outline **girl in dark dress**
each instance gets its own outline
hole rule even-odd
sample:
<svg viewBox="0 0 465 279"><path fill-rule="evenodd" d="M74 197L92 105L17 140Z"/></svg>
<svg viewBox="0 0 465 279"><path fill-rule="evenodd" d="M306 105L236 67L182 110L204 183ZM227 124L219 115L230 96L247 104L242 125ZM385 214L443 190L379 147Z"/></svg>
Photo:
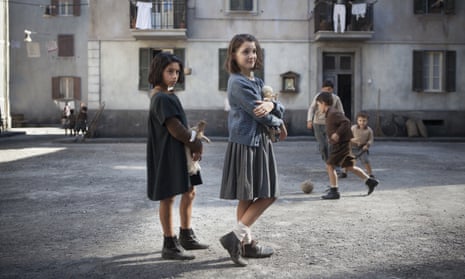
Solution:
<svg viewBox="0 0 465 279"><path fill-rule="evenodd" d="M159 211L159 216L164 236L162 258L166 259L187 260L194 259L194 256L186 254L184 250L205 249L209 246L199 243L192 229L191 224L192 207L195 194L194 185L202 184L200 172L192 176L188 175L185 145L190 149L194 160L200 160L202 152L202 143L197 139L190 141L191 133L189 132L185 113L179 99L172 90L177 82L183 83L184 77L182 60L170 53L162 52L155 56L152 62L149 75L149 83L154 87L151 96L150 108L148 120L147 165L147 191L149 199L160 202ZM178 240L173 227L173 205L177 194L181 194L180 209L180 232Z"/></svg>

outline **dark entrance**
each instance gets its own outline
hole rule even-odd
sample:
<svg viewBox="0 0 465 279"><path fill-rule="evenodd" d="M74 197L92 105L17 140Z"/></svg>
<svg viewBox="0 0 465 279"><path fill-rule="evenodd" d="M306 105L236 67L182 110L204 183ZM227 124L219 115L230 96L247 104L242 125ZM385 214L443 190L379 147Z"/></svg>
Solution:
<svg viewBox="0 0 465 279"><path fill-rule="evenodd" d="M353 54L349 53L323 53L323 81L328 79L332 81L334 85L334 90L341 100L344 110L346 116L350 119L352 119L353 90Z"/></svg>

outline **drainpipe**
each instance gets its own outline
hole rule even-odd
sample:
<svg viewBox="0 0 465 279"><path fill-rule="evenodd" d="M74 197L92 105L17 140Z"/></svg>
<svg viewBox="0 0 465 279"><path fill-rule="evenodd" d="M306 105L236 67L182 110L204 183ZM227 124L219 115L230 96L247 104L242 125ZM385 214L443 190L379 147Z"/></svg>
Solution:
<svg viewBox="0 0 465 279"><path fill-rule="evenodd" d="M9 97L10 73L10 54L9 47L10 49L9 34L9 10L8 1L3 1L3 5L4 5L3 9L4 13L3 17L4 21L2 24L3 28L2 32L4 37L2 38L4 45L2 56L5 61L4 66L3 72L3 76L1 79L6 82L2 82L3 84L3 96L4 101L1 105L1 113L2 113L1 117L4 122L5 127L3 127L7 129L11 126L10 105Z"/></svg>

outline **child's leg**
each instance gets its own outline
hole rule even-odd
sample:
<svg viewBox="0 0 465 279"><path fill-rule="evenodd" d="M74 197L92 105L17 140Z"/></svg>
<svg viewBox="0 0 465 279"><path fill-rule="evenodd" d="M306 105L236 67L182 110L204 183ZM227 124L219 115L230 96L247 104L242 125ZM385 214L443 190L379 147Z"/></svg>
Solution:
<svg viewBox="0 0 465 279"><path fill-rule="evenodd" d="M334 166L329 164L326 164L326 167L329 179L330 185L332 188L337 187L338 180L337 182L337 176L336 171Z"/></svg>
<svg viewBox="0 0 465 279"><path fill-rule="evenodd" d="M356 166L349 166L351 167L347 167L346 169L352 172L358 176L359 177L365 180L369 178L369 174L368 176L367 173L366 173L360 168Z"/></svg>
<svg viewBox="0 0 465 279"><path fill-rule="evenodd" d="M173 230L173 222L172 209L174 202L175 198L174 196L160 201L159 212L160 224L161 222L162 229L164 236L169 237L171 237L175 235L174 231Z"/></svg>
<svg viewBox="0 0 465 279"><path fill-rule="evenodd" d="M159 212L159 216L164 236L163 246L162 253L162 258L166 259L183 260L190 260L195 258L195 256L185 254L183 248L180 244L178 239L173 229L173 217L172 210L175 198L175 196L168 198L160 201Z"/></svg>
<svg viewBox="0 0 465 279"><path fill-rule="evenodd" d="M338 185L337 174L334 165L328 164L327 162L326 167L329 179L330 184L330 188L329 192L325 195L320 198L324 199L339 199L340 197L340 195L338 189Z"/></svg>
<svg viewBox="0 0 465 279"><path fill-rule="evenodd" d="M368 163L366 163L365 166L366 171L369 176L373 175L372 174L372 169L370 164Z"/></svg>
<svg viewBox="0 0 465 279"><path fill-rule="evenodd" d="M181 224L180 225L179 238L181 246L186 250L207 249L210 245L200 243L195 234L191 226L191 220L193 204L193 201L195 197L195 191L194 187L191 187L188 192L183 193L181 198L179 210L180 214L180 220Z"/></svg>
<svg viewBox="0 0 465 279"><path fill-rule="evenodd" d="M249 200L240 200L238 204L237 211L237 218L238 222L242 222L245 225L249 227L253 225L255 221L259 218L270 205L273 204L276 198L260 198L253 201Z"/></svg>
<svg viewBox="0 0 465 279"><path fill-rule="evenodd" d="M187 229L191 228L191 219L192 213L193 201L195 197L195 191L194 187L191 187L189 191L182 194L179 210L180 216L180 224L182 229Z"/></svg>
<svg viewBox="0 0 465 279"><path fill-rule="evenodd" d="M366 185L367 185L369 190L367 195L370 195L374 190L377 185L378 185L379 181L373 178L372 178L360 168L355 166L351 167L346 168L351 171L364 180Z"/></svg>

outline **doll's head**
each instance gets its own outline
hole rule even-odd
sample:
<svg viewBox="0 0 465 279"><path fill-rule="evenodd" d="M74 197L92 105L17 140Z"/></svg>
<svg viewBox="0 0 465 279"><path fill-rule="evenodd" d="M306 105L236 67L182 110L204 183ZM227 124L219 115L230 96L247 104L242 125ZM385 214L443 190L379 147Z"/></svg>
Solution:
<svg viewBox="0 0 465 279"><path fill-rule="evenodd" d="M263 85L262 91L263 99L266 101L273 101L277 100L277 94L274 94L273 90L274 89L270 86L265 85L264 87Z"/></svg>

